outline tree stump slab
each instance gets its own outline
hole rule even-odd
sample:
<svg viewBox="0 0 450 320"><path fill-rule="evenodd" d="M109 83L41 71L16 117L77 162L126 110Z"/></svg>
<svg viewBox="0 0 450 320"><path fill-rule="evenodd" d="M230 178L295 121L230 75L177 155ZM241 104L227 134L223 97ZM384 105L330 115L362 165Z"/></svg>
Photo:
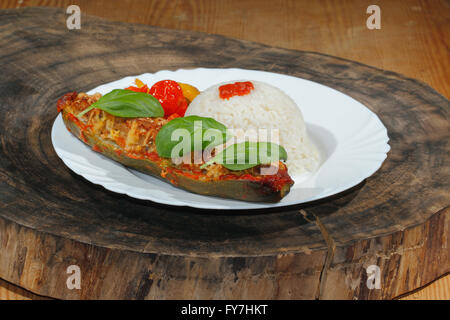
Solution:
<svg viewBox="0 0 450 320"><path fill-rule="evenodd" d="M45 8L0 10L0 113L0 278L43 296L67 299L378 299L392 298L422 286L449 272L449 130L448 125L449 101L425 84L398 74L318 53L289 50L208 34L113 22L82 15L81 30L67 30L65 10ZM56 100L65 93L74 90L81 92L128 75L195 67L229 68L234 67L282 73L318 82L343 92L361 102L376 113L387 127L392 149L380 170L358 186L336 196L304 205L266 210L225 212L166 206L113 193L90 183L70 171L55 154L50 137L51 128L56 115ZM69 265L78 265L81 271L81 288L69 290L66 284ZM380 285L368 274L374 269Z"/></svg>

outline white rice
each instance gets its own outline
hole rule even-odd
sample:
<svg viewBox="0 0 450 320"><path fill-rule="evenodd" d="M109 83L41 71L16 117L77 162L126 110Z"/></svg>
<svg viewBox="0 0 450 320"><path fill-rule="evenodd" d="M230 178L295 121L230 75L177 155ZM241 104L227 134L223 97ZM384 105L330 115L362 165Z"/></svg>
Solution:
<svg viewBox="0 0 450 320"><path fill-rule="evenodd" d="M316 148L308 138L305 125L301 111L290 97L278 88L262 82L252 81L254 88L249 94L242 96L234 96L227 100L220 98L218 88L225 83L213 86L204 91L194 99L187 109L186 116L195 115L213 118L222 123L230 129L256 130L261 129L279 129L279 144L286 149L288 156L287 164L289 172L292 176L299 176L314 171L319 163L319 154ZM259 141L277 141L273 139L267 139L258 136Z"/></svg>

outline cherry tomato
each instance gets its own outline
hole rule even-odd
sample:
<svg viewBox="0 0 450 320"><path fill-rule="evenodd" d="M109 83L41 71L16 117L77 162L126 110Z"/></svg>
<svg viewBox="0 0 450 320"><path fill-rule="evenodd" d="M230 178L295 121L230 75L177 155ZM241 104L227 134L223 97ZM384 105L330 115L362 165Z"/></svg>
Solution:
<svg viewBox="0 0 450 320"><path fill-rule="evenodd" d="M175 113L176 113L180 116L184 116L184 114L187 108L188 104L185 97L183 95L182 89L178 83L172 80L163 80L156 83L150 88L149 93L159 100L164 110L166 118Z"/></svg>
<svg viewBox="0 0 450 320"><path fill-rule="evenodd" d="M184 83L178 82L182 90L183 94L188 101L189 99L189 102L192 102L196 96L200 94L199 90L195 87L191 85Z"/></svg>

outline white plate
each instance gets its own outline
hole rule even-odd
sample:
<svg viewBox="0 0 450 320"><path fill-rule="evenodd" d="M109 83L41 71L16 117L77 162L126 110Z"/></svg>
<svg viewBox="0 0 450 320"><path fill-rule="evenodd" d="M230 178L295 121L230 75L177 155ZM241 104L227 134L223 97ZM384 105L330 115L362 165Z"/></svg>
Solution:
<svg viewBox="0 0 450 320"><path fill-rule="evenodd" d="M386 157L389 150L387 130L375 114L356 100L340 92L320 84L295 77L268 72L238 69L200 69L182 69L175 71L161 71L154 74L148 73L136 76L130 76L98 87L87 93L92 94L98 92L105 94L116 88L124 88L133 84L136 77L149 85L165 78L192 84L202 91L212 85L226 81L247 79L263 81L278 87L292 97L302 111L310 137L319 149L322 159L321 165L316 172L306 177L293 177L295 183L288 195L279 202L273 204L255 203L198 195L178 188L158 179L127 168L116 162L94 151L67 131L60 114L55 121L52 130L52 142L57 154L70 169L93 183L101 185L111 191L128 195L135 198L171 205L213 209L248 209L278 207L308 202L336 194L356 185L379 169Z"/></svg>

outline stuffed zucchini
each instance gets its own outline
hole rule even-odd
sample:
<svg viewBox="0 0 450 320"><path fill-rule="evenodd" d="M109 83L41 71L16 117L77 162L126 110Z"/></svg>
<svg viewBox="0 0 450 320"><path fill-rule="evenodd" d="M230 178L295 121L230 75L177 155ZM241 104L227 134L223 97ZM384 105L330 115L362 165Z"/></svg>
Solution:
<svg viewBox="0 0 450 320"><path fill-rule="evenodd" d="M161 114L157 108L151 110L155 116L140 117L139 112L130 116L118 116L113 114L121 114L109 100L108 108L101 109L96 103L102 98L100 94L91 95L73 92L64 95L57 103L57 109L61 114L67 129L75 136L88 145L94 150L126 166L161 179L178 187L198 194L258 202L276 202L282 199L289 191L294 182L288 174L286 165L280 160L276 173L271 175L260 175L261 164L240 170L220 163L220 161L205 163L176 163L169 157L161 156L162 152L158 145L162 138L157 136L164 126L171 122L174 117ZM181 116L177 114L175 118Z"/></svg>

